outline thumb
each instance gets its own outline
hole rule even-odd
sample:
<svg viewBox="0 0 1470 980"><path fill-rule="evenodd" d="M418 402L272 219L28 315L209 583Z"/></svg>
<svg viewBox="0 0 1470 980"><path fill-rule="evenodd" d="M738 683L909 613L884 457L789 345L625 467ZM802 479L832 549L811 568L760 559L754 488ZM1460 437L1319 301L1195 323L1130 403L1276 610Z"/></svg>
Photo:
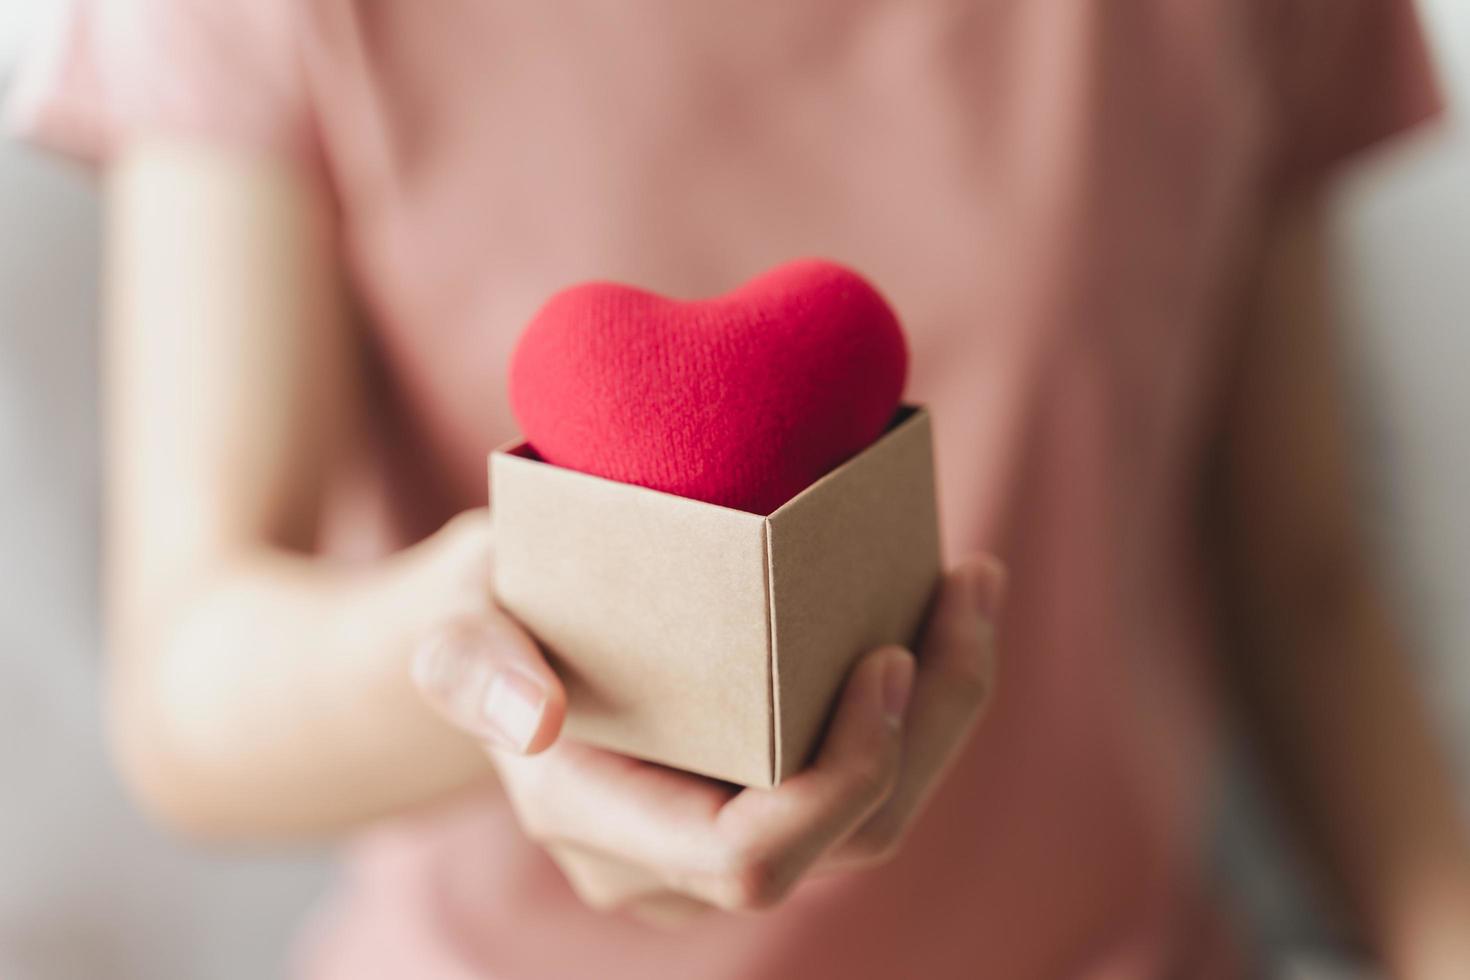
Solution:
<svg viewBox="0 0 1470 980"><path fill-rule="evenodd" d="M426 700L453 725L496 747L530 755L541 751L555 742L564 721L566 698L563 686L546 661L533 638L509 617L492 610L480 615L458 619L431 634L416 653L413 663L413 679Z"/></svg>

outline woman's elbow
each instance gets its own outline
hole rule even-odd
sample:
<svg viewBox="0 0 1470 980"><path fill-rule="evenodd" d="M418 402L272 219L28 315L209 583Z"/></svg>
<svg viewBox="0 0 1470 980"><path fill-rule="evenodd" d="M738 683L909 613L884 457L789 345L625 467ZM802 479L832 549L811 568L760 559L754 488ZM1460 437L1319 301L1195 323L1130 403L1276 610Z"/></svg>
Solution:
<svg viewBox="0 0 1470 980"><path fill-rule="evenodd" d="M176 834L193 839L214 842L232 839L225 820L211 800L206 782L173 739L165 719L160 718L152 699L139 697L135 686L119 679L109 684L105 709L108 749L119 781L134 805L155 824Z"/></svg>
<svg viewBox="0 0 1470 980"><path fill-rule="evenodd" d="M237 805L224 797L233 779L228 760L210 746L220 740L214 729L224 720L211 715L209 689L203 677L179 676L179 667L198 662L201 651L187 649L189 637L176 629L145 647L113 637L103 705L107 745L114 769L125 791L140 811L158 825L181 836L209 842L232 842L249 837Z"/></svg>

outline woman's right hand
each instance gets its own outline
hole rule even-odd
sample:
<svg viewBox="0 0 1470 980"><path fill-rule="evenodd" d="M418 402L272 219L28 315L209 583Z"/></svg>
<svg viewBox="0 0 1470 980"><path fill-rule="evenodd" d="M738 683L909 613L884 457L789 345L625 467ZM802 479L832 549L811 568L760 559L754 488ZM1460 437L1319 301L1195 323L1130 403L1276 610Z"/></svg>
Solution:
<svg viewBox="0 0 1470 980"><path fill-rule="evenodd" d="M435 534L412 550L422 588L411 588L436 610L431 615L439 620L419 646L412 663L413 680L428 702L447 720L491 749L502 749L515 754L534 755L548 748L560 733L566 703L565 690L528 633L493 602L493 549L489 511L478 509L460 513Z"/></svg>
<svg viewBox="0 0 1470 980"><path fill-rule="evenodd" d="M425 697L446 719L484 743L525 833L546 848L581 897L596 909L624 908L660 921L714 908L750 911L776 905L807 872L860 868L890 857L989 702L994 679L993 623L1003 594L1005 573L995 560L981 556L963 563L946 577L917 658L899 646L873 650L853 667L817 756L808 768L774 790L746 789L559 738L566 707L565 691L531 636L489 599L490 543L488 521L460 518L439 535L442 548L463 548L471 573L464 578L480 604L432 633L414 661L414 678Z"/></svg>

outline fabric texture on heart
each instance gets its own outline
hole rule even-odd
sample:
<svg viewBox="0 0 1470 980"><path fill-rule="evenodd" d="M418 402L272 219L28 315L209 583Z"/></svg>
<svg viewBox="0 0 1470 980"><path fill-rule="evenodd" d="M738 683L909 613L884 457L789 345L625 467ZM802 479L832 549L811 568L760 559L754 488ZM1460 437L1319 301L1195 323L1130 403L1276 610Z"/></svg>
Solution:
<svg viewBox="0 0 1470 980"><path fill-rule="evenodd" d="M592 282L554 294L526 328L512 356L509 384L511 407L531 447L545 462L610 479L761 514L770 512L880 436L899 406L907 368L907 346L894 312L876 290L856 272L826 260L803 260L784 264L717 298L685 302L615 283Z"/></svg>

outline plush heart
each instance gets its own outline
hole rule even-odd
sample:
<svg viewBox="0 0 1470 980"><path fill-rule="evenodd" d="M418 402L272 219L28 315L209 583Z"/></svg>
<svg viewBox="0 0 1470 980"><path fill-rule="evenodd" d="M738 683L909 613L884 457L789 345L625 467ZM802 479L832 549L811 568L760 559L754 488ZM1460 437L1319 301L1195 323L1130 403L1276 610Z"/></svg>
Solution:
<svg viewBox="0 0 1470 980"><path fill-rule="evenodd" d="M828 261L804 260L782 265L717 298L683 302L619 284L595 282L571 287L553 296L528 325L512 356L509 384L512 409L531 447L547 462L606 478L762 514L769 513L838 464L876 440L898 407L907 368L907 347L895 315L875 289L854 271Z"/></svg>

